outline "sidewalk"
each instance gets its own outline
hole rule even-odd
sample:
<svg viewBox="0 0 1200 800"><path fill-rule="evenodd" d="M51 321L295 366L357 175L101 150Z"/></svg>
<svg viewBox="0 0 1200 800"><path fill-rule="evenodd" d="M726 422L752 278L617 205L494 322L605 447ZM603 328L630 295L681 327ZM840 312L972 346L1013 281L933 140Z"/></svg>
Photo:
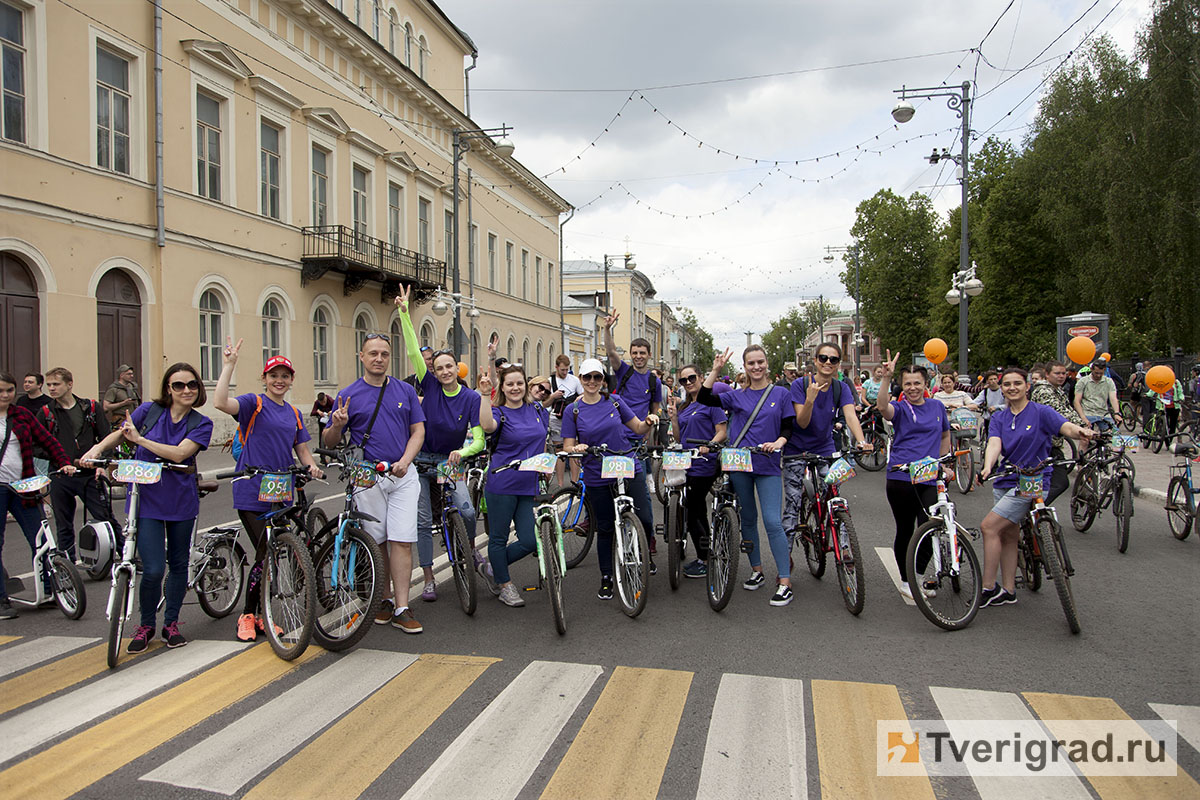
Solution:
<svg viewBox="0 0 1200 800"><path fill-rule="evenodd" d="M1167 499L1167 489L1170 476L1169 467L1176 463L1176 456L1172 455L1165 445L1158 455L1140 447L1131 456L1135 469L1134 493L1139 496L1165 503Z"/></svg>

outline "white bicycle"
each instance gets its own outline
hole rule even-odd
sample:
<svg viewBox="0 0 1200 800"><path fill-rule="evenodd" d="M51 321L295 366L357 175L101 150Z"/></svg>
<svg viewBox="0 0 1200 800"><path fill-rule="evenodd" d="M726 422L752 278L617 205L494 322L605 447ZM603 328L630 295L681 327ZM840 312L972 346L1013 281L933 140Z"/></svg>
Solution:
<svg viewBox="0 0 1200 800"><path fill-rule="evenodd" d="M85 612L87 600L85 586L77 568L65 552L59 548L53 527L48 519L42 518L35 540L35 550L33 558L33 598L10 595L10 601L22 606L36 608L53 601L68 619L80 619ZM40 497L41 492L51 483L49 476L34 476L22 480L0 485L17 494Z"/></svg>

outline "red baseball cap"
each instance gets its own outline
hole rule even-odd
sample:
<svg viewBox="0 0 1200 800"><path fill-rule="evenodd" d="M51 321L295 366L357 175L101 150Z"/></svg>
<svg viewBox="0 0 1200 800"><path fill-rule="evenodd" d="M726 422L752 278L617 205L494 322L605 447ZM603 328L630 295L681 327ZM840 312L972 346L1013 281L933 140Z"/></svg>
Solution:
<svg viewBox="0 0 1200 800"><path fill-rule="evenodd" d="M281 356L274 356L267 361L263 369L262 375L266 375L273 369L277 367L283 367L290 371L294 376L295 370L291 362L287 357Z"/></svg>

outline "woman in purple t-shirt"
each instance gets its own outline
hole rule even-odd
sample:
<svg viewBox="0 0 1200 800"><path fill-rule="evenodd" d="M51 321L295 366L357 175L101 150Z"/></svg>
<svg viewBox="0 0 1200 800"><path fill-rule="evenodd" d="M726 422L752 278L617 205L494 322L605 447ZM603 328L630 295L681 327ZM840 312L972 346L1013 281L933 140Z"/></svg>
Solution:
<svg viewBox="0 0 1200 800"><path fill-rule="evenodd" d="M901 580L900 592L911 599L912 593L906 568L906 553L916 525L929 520L927 509L937 501L936 480L914 483L909 472L896 469L894 465L911 463L927 457L937 458L949 452L951 441L949 422L945 406L936 399L927 399L928 373L924 367L906 365L900 372L902 393L900 401L889 401L886 392L880 392L875 401L876 407L883 418L893 423L894 436L888 462L886 494L896 525L893 549ZM891 382L899 352L894 356L888 350L888 360L882 366L882 381ZM923 570L932 554L929 550L918 553L918 570Z"/></svg>
<svg viewBox="0 0 1200 800"><path fill-rule="evenodd" d="M512 469L499 473L488 473L485 491L489 522L488 556L499 591L499 600L508 606L517 607L526 604L510 579L509 566L535 551L534 508L539 489L537 473ZM507 365L499 371L500 391L504 405L494 410L491 403L491 379L485 375L479 381L479 421L485 434L496 434L491 463L493 469L517 459L524 460L544 452L549 428L550 412L539 402L527 400L527 379L522 365ZM510 526L515 522L517 542L508 543Z"/></svg>
<svg viewBox="0 0 1200 800"><path fill-rule="evenodd" d="M163 470L160 482L141 487L137 526L137 551L142 563L139 599L141 622L128 647L130 653L143 652L154 635L158 604L163 592L163 579L166 574L163 638L172 649L188 643L179 630L178 619L186 589L191 536L200 509L196 475ZM206 402L206 392L198 371L189 364L180 362L170 366L163 375L159 397L126 414L125 422L81 457L83 461L92 460L116 446L122 439L136 445L135 459L149 461L159 460L194 466L196 453L208 446L212 433L212 421L195 410Z"/></svg>
<svg viewBox="0 0 1200 800"><path fill-rule="evenodd" d="M290 360L282 356L271 357L261 371L266 394L244 394L235 398L229 397L229 387L243 342L240 338L235 345L229 338L223 352L223 368L214 391L214 407L235 417L243 444L236 468L257 467L287 472L297 457L315 479L325 476L317 465L307 443L311 438L301 421L300 411L284 399L293 384L295 372ZM246 642L255 641L257 631L263 630L263 618L259 615L260 579L265 551L265 522L260 516L272 509L272 504L259 500L261 475L236 480L232 485L233 506L255 549L255 561L250 573L243 612L237 622L237 639Z"/></svg>

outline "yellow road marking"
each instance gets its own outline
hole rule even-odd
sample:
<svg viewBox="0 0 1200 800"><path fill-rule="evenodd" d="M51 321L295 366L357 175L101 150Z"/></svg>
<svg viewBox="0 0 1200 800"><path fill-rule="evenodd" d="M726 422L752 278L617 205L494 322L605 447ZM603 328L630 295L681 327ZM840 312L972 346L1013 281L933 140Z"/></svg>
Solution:
<svg viewBox="0 0 1200 800"><path fill-rule="evenodd" d="M107 671L106 654L107 645L100 645L63 658L0 683L0 715L7 712L48 696ZM127 654L124 649L128 643L126 639L122 644L121 661L125 663L132 659L161 648L163 643L157 640L151 642L147 650L137 654Z"/></svg>
<svg viewBox="0 0 1200 800"><path fill-rule="evenodd" d="M1030 692L1022 694L1053 735L1065 739L1081 738L1081 733L1087 731L1101 737L1112 728L1108 726L1066 725L1054 722L1062 720L1133 720L1112 699ZM1200 784L1180 769L1174 776L1110 776L1089 774L1092 765L1080 763L1076 767L1086 777L1102 800L1141 800L1145 798L1168 798L1172 800L1187 798L1200 798ZM1122 737L1114 736L1113 753L1128 752Z"/></svg>
<svg viewBox="0 0 1200 800"><path fill-rule="evenodd" d="M836 798L874 798L935 800L928 776L905 777L879 776L877 765L877 720L905 720L907 716L896 687L891 685L821 680L812 680L811 685L821 796L825 800Z"/></svg>
<svg viewBox="0 0 1200 800"><path fill-rule="evenodd" d="M556 798L645 798L652 800L657 796L693 676L692 672L617 667L541 796L545 800Z"/></svg>
<svg viewBox="0 0 1200 800"><path fill-rule="evenodd" d="M197 675L185 682L98 724L0 773L0 797L36 797L43 800L69 797L204 720L323 653L322 649L311 647L295 661L286 662L276 657L268 644L263 643Z"/></svg>
<svg viewBox="0 0 1200 800"><path fill-rule="evenodd" d="M0 635L0 645L4 645L17 640L22 637L18 636Z"/></svg>
<svg viewBox="0 0 1200 800"><path fill-rule="evenodd" d="M424 655L259 783L245 796L245 800L279 798L357 798L491 665L500 660L492 658L440 655Z"/></svg>

